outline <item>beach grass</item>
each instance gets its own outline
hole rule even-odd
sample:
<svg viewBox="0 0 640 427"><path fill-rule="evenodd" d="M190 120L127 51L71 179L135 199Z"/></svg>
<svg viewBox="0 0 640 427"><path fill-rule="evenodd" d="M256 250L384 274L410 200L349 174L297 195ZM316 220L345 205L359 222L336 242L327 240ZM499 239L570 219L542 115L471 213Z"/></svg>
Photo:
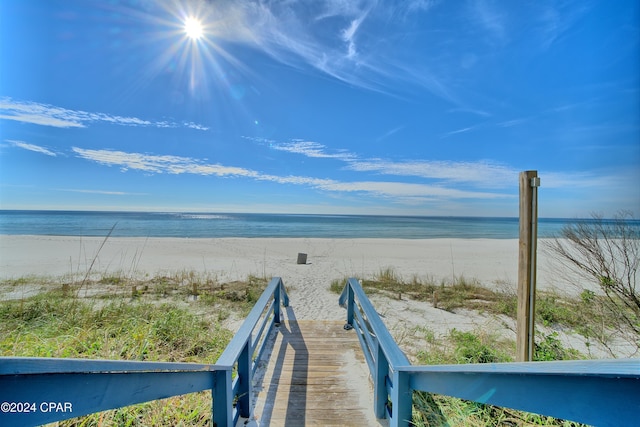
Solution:
<svg viewBox="0 0 640 427"><path fill-rule="evenodd" d="M524 412L502 407L493 406L440 395L422 392L414 392L413 401L412 425L416 427L449 426L481 427L494 426L547 426L580 427L586 425L578 423L537 414Z"/></svg>
<svg viewBox="0 0 640 427"><path fill-rule="evenodd" d="M535 426L533 425L576 427L584 424L531 413L469 401L452 397L418 391L413 392L413 426L420 427L448 425L453 426ZM496 334L480 330L463 332L452 329L447 336L439 337L426 327L421 331L426 337L427 347L417 353L417 363L422 364L448 364L512 362L515 351L515 343ZM560 360L582 358L575 350L564 348L554 335L550 334L542 338L542 342L536 345L534 360Z"/></svg>
<svg viewBox="0 0 640 427"><path fill-rule="evenodd" d="M562 295L554 291L538 291L536 301L536 321L541 326L536 337L534 360L541 361L582 359L587 357L574 349L563 346L556 330L573 331L581 335L587 343L593 339L607 343L609 332L623 328L617 315L603 309L602 296L586 290L577 296ZM392 269L386 268L370 279L361 279L360 283L367 294L379 293L389 298L400 299L405 298L432 303L433 307L452 312L463 309L516 319L517 295L513 291L490 289L481 285L477 280L458 277L453 281L418 280L415 276L406 281ZM450 397L421 392L414 392L413 405L413 422L414 426L453 425L476 426L549 425L558 426L581 426L577 423L510 409L481 404ZM419 327L417 331L425 345L415 353L416 362L421 365L446 364L513 362L516 351L515 341L506 339L499 334L480 329L473 331L450 330L448 334L443 336L426 327ZM330 289L337 293L342 292L346 279L332 281Z"/></svg>
<svg viewBox="0 0 640 427"><path fill-rule="evenodd" d="M131 280L118 275L110 275L73 284L61 283L66 281L30 277L1 281L0 285L4 290L36 285L41 290L36 295L4 301L0 304L0 355L8 356L72 358L215 363L234 334L223 326L223 321L232 315L240 319L246 315L266 286L267 279L250 276L245 280L228 283L219 283L211 277L195 273L179 272L173 275L161 275L142 280ZM173 426L177 425L208 426L211 421L211 393L200 392L102 412L61 422L55 425L66 426Z"/></svg>
<svg viewBox="0 0 640 427"><path fill-rule="evenodd" d="M433 307L451 312L461 309L473 310L481 313L506 316L512 319L517 319L517 296L512 286L496 286L492 289L482 285L478 280L460 276L451 281L430 279L422 280L416 277L405 280L391 268L385 268L371 278L359 280L368 295L379 293L390 298L400 299L404 298L431 303ZM607 309L604 300L609 297L586 290L579 295L562 294L554 290L538 290L536 294L535 317L539 325L553 329L572 330L588 340L595 340L606 346L613 331L625 330L625 326L621 321L618 313ZM341 293L347 278L331 281L330 290L336 293ZM625 308L620 303L620 311Z"/></svg>
<svg viewBox="0 0 640 427"><path fill-rule="evenodd" d="M232 337L232 332L222 325L231 315L239 319L246 315L268 283L266 278L248 276L246 280L222 283L213 275L186 271L134 279L122 273L83 278L82 282L48 278L24 277L0 282L1 289L19 292L21 288L35 286L41 291L36 295L4 301L0 304L0 353L4 356L72 357L77 358L214 363ZM368 294L379 292L391 298L411 298L431 303L444 310L468 309L515 317L516 298L511 293L486 289L477 280L460 277L452 283L431 281L423 282L414 277L405 282L391 269L385 269L371 279L361 281ZM546 417L415 391L413 417L415 426L444 425L553 425L574 426L578 424ZM209 425L211 417L211 395L203 392L116 409L62 422L60 426L157 425ZM444 337L425 327L420 330L427 345L416 354L418 364L507 362L515 353L515 342L485 331L460 331L453 329ZM540 321L558 327L578 328L585 317L575 311L594 304L595 295L583 295L575 299L545 292L538 305ZM564 348L552 332L539 337L535 355L536 360L574 359L584 357L573 350ZM340 293L346 280L335 280L330 288Z"/></svg>

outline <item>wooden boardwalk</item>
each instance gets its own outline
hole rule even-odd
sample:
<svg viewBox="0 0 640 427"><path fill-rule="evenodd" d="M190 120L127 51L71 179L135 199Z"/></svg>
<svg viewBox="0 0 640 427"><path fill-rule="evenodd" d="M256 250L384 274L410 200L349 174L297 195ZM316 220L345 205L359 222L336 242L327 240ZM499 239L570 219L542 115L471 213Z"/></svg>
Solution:
<svg viewBox="0 0 640 427"><path fill-rule="evenodd" d="M368 371L355 331L343 329L344 322L337 321L289 320L282 323L278 329L270 356L262 375L258 375L253 394L257 396L254 415L259 426L374 426L385 425L383 420L378 421L373 414L373 393Z"/></svg>

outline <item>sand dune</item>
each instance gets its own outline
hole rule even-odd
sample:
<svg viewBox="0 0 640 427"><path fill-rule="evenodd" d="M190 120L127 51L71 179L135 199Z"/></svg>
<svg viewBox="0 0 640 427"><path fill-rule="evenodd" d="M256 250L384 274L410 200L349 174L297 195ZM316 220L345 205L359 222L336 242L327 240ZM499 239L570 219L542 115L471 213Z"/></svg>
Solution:
<svg viewBox="0 0 640 427"><path fill-rule="evenodd" d="M280 276L290 291L291 305L297 318L303 320L339 320L345 318L345 312L337 303L337 295L329 290L330 281L349 277L370 278L388 268L408 281L414 277L439 281L462 276L476 279L485 286L516 292L518 239L359 239L231 238L209 239L155 238L97 238L58 236L19 236L1 235L0 240L0 278L14 278L28 276L54 276L83 274L90 268L98 274L119 274L132 277L189 271L210 275L221 282L246 279L250 275L261 277ZM408 352L420 344L415 328L426 326L437 334L447 334L451 329L492 331L515 340L515 322L468 311L449 312L432 307L430 303L392 299L374 294L371 299L391 332L400 341L404 341ZM551 269L549 260L539 251L538 289L558 288L562 291L575 292L575 288L565 287ZM307 253L307 264L297 264L297 253ZM569 343L584 351L578 341Z"/></svg>

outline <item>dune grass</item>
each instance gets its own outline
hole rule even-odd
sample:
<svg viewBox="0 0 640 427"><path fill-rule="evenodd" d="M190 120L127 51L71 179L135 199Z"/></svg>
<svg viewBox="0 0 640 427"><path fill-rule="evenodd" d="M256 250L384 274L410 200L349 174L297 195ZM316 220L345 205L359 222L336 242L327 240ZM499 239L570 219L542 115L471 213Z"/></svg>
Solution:
<svg viewBox="0 0 640 427"><path fill-rule="evenodd" d="M438 426L560 426L568 427L582 426L582 424L531 413L469 401L452 397L417 391L413 395L413 425L417 427ZM451 330L448 336L437 338L435 333L426 328L422 330L426 338L427 346L417 354L417 364L495 363L502 362L512 362L515 351L515 343L504 339L495 334L481 330L466 332ZM553 335L547 335L536 347L534 360L555 360L580 358L581 356L571 349L565 349Z"/></svg>
<svg viewBox="0 0 640 427"><path fill-rule="evenodd" d="M514 291L487 289L476 280L459 277L452 282L416 279L404 280L392 269L384 269L370 279L359 280L367 294L379 293L391 298L406 298L429 303L440 309L454 312L459 308L516 318L517 296ZM582 424L539 415L423 392L413 392L413 424L418 427L427 426L531 426L536 425L559 426L578 426ZM445 364L513 362L515 353L515 342L484 330L466 331L451 330L447 336L440 336L426 327L418 329L426 344L415 356L417 364ZM536 306L536 320L540 325L553 329L572 330L584 336L586 340L604 338L608 331L619 327L616 316L603 310L598 300L602 297L586 291L576 298L549 291L538 291ZM533 359L541 361L579 359L586 357L575 350L563 347L556 331L538 335ZM347 279L332 281L330 288L333 292L341 293Z"/></svg>
<svg viewBox="0 0 640 427"><path fill-rule="evenodd" d="M0 354L7 356L31 356L214 363L233 335L221 325L231 316L245 317L267 284L267 279L250 276L244 281L221 283L214 276L181 270L173 274L134 279L122 274L87 276L76 282L63 278L24 277L0 282L0 291L39 288L39 295L0 302ZM515 317L516 297L507 292L492 291L481 286L475 279L458 278L454 283L423 281L413 278L405 283L392 269L385 269L372 279L361 281L368 294L379 292L391 298L410 298L431 303L444 310L469 309ZM202 392L116 409L62 422L60 426L138 426L209 425L211 418L211 393ZM415 391L413 417L415 426L450 425L480 426L485 425L578 425L571 422ZM504 362L512 360L516 344L485 331L464 332L453 330L446 337L437 337L433 331L422 329L427 345L415 355L419 364ZM544 292L538 300L538 318L543 324L589 330L583 324L596 295L586 295L575 299ZM554 360L582 357L574 351L564 348L553 333L540 338L536 348L536 360ZM330 286L335 292L341 292L346 280L335 280ZM594 316L595 321L602 323L602 317Z"/></svg>
<svg viewBox="0 0 640 427"><path fill-rule="evenodd" d="M488 289L475 279L469 279L461 276L452 281L421 280L415 277L405 281L393 269L387 268L382 270L372 278L359 280L363 288L368 294L380 293L391 298L404 298L431 303L433 307L452 312L458 309L467 309L495 315L503 315L516 320L517 314L517 296L515 290L506 290L506 286L497 286L505 290ZM571 330L590 340L596 340L606 346L613 331L625 329L617 313L607 310L603 300L608 297L585 290L578 296L563 295L555 291L538 290L536 297L536 323L549 328ZM347 279L333 280L329 288L336 293L341 293Z"/></svg>
<svg viewBox="0 0 640 427"><path fill-rule="evenodd" d="M223 326L221 322L232 314L240 318L245 316L266 286L268 280L251 276L247 280L230 283L219 283L212 278L192 273L179 272L173 275L156 276L143 281L110 275L73 284L33 277L0 282L0 289L18 290L21 286L37 286L42 291L34 296L0 302L0 356L65 357L95 359L195 362L214 364L234 334ZM211 395L207 392L200 392L98 413L61 422L55 425L66 426L209 426L211 421Z"/></svg>
<svg viewBox="0 0 640 427"><path fill-rule="evenodd" d="M413 401L413 418L412 422L415 427L449 426L482 427L549 426L575 427L586 426L579 423L536 414L513 410L508 408L499 407L423 392L414 392Z"/></svg>

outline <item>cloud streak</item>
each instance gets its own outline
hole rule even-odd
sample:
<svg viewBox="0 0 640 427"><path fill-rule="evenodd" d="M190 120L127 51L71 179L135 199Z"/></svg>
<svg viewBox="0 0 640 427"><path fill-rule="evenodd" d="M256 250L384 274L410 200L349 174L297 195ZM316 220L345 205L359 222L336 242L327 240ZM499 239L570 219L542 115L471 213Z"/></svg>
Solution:
<svg viewBox="0 0 640 427"><path fill-rule="evenodd" d="M413 180L418 179L424 182L357 181L353 182L333 182L314 186L323 190L341 192L354 192L363 191L381 198L392 198L394 202L410 205L457 200L479 199L483 200L516 198L517 194L519 170L510 166L486 160L472 162L420 160L398 161L376 158L362 158L355 153L344 150L332 151L322 144L303 140L298 140L287 143L277 144L270 140L270 147L294 154L317 159L331 159L345 162L345 169L357 172L378 174L384 176L407 177ZM611 188L619 189L619 194L636 195L640 194L635 184L638 180L639 174L635 171L550 171L540 171L543 194L548 191L554 194L572 189L574 191L591 191L599 197L611 196Z"/></svg>
<svg viewBox="0 0 640 427"><path fill-rule="evenodd" d="M537 33L541 50L546 51L563 38L579 19L587 13L592 6L590 2L578 1L571 1L549 5L540 5L541 12L538 19L539 25Z"/></svg>
<svg viewBox="0 0 640 427"><path fill-rule="evenodd" d="M301 140L295 140L288 143L271 143L271 148L312 158L336 159L346 163L346 169L358 172L372 172L383 175L401 176L435 180L445 183L465 184L479 188L508 188L510 182L517 182L518 171L507 166L489 161L466 162L419 160L404 161L400 162L376 158L363 158L346 150L329 151L326 146L320 143Z"/></svg>
<svg viewBox="0 0 640 427"><path fill-rule="evenodd" d="M429 179L458 184L465 184L479 188L507 188L511 187L510 183L517 181L518 172L507 166L486 161L470 162L416 160L403 162L396 162L379 159L370 159L350 163L348 169L361 172L375 172L385 175L418 177L425 179Z"/></svg>
<svg viewBox="0 0 640 427"><path fill-rule="evenodd" d="M239 0L231 2L209 2L210 12L207 16L217 16L221 24L211 31L214 37L248 45L260 50L280 62L302 70L315 70L353 86L380 92L397 94L397 81L413 86L420 86L438 96L455 102L452 90L442 77L437 75L423 64L408 63L407 20L414 20L429 13L439 2L424 0L398 2L375 0L348 1L342 0L319 0L309 7L309 3L295 0L286 2L271 0L260 1L248 0ZM374 30L383 24L387 30L382 34ZM404 41L394 44L395 39Z"/></svg>
<svg viewBox="0 0 640 427"><path fill-rule="evenodd" d="M13 145L13 146L37 153L44 154L51 157L55 157L59 154L47 148L43 147L33 144L27 143L23 141L11 140L5 140Z"/></svg>
<svg viewBox="0 0 640 427"><path fill-rule="evenodd" d="M59 188L61 189L56 189L57 191L68 192L80 193L87 194L109 195L118 196L139 196L148 195L145 193L137 193L118 191L93 190L79 189L73 189Z"/></svg>
<svg viewBox="0 0 640 427"><path fill-rule="evenodd" d="M95 150L72 147L72 151L79 157L84 159L93 161L106 166L116 166L120 167L122 171L135 170L155 174L182 174L187 173L201 175L214 175L222 177L235 176L255 177L256 173L244 168L202 163L194 159L186 157L167 155L153 155L112 150Z"/></svg>
<svg viewBox="0 0 640 427"><path fill-rule="evenodd" d="M287 185L302 185L328 192L353 193L364 193L383 198L398 200L436 199L492 199L513 197L512 195L483 191L482 192L449 188L443 185L435 185L416 183L373 181L361 181L345 182L336 180L292 175L284 176L266 174L246 168L206 163L196 159L188 157L165 155L157 155L108 150L92 150L73 147L73 152L80 158L98 163L107 166L117 166L124 172L132 170L156 174L189 174L205 176L215 176L225 178L247 178L255 180Z"/></svg>
<svg viewBox="0 0 640 427"><path fill-rule="evenodd" d="M505 12L496 8L486 0L474 0L471 4L472 11L471 15L476 23L486 30L492 37L495 40L500 43L505 43L507 40L507 24L508 20L506 17Z"/></svg>
<svg viewBox="0 0 640 427"><path fill-rule="evenodd" d="M436 18L445 2L434 0L412 0L399 2L392 0L318 0L311 3L298 0L238 0L234 1L208 1L205 17L214 21L210 26L212 38L251 46L282 63L304 71L317 71L352 86L402 97L411 96L420 88L458 108L474 110L468 90L477 90L476 85L465 88L460 79L453 76L451 70L460 67L460 59L455 55L439 55L435 47L451 37L452 28L440 25ZM446 45L448 51L459 49L466 51L490 47L492 56L501 55L503 49L523 37L523 31L529 31L528 27L520 25L520 21L531 20L537 23L533 33L525 35L538 39L544 50L573 26L581 12L572 13L572 9L582 10L586 8L571 3L567 6L533 4L525 7L486 0L470 0L460 5L452 18L471 37L460 46ZM417 58L413 51L417 46L434 55ZM483 54L475 54L466 56L473 59L466 66L471 67Z"/></svg>
<svg viewBox="0 0 640 427"><path fill-rule="evenodd" d="M356 160L356 156L350 153L346 150L340 150L335 153L329 153L325 150L326 146L317 142L302 140L294 140L289 143L272 144L271 148L280 151L303 155L312 158L319 158L336 159L344 161L349 161Z"/></svg>
<svg viewBox="0 0 640 427"><path fill-rule="evenodd" d="M188 128L198 130L208 130L206 126L191 122L178 123L171 121L151 121L138 118L113 115L104 113L88 112L80 110L72 110L47 104L28 101L19 101L6 97L0 99L0 119L11 120L26 123L61 128L85 128L92 124L105 123L115 125L133 127L178 128Z"/></svg>

